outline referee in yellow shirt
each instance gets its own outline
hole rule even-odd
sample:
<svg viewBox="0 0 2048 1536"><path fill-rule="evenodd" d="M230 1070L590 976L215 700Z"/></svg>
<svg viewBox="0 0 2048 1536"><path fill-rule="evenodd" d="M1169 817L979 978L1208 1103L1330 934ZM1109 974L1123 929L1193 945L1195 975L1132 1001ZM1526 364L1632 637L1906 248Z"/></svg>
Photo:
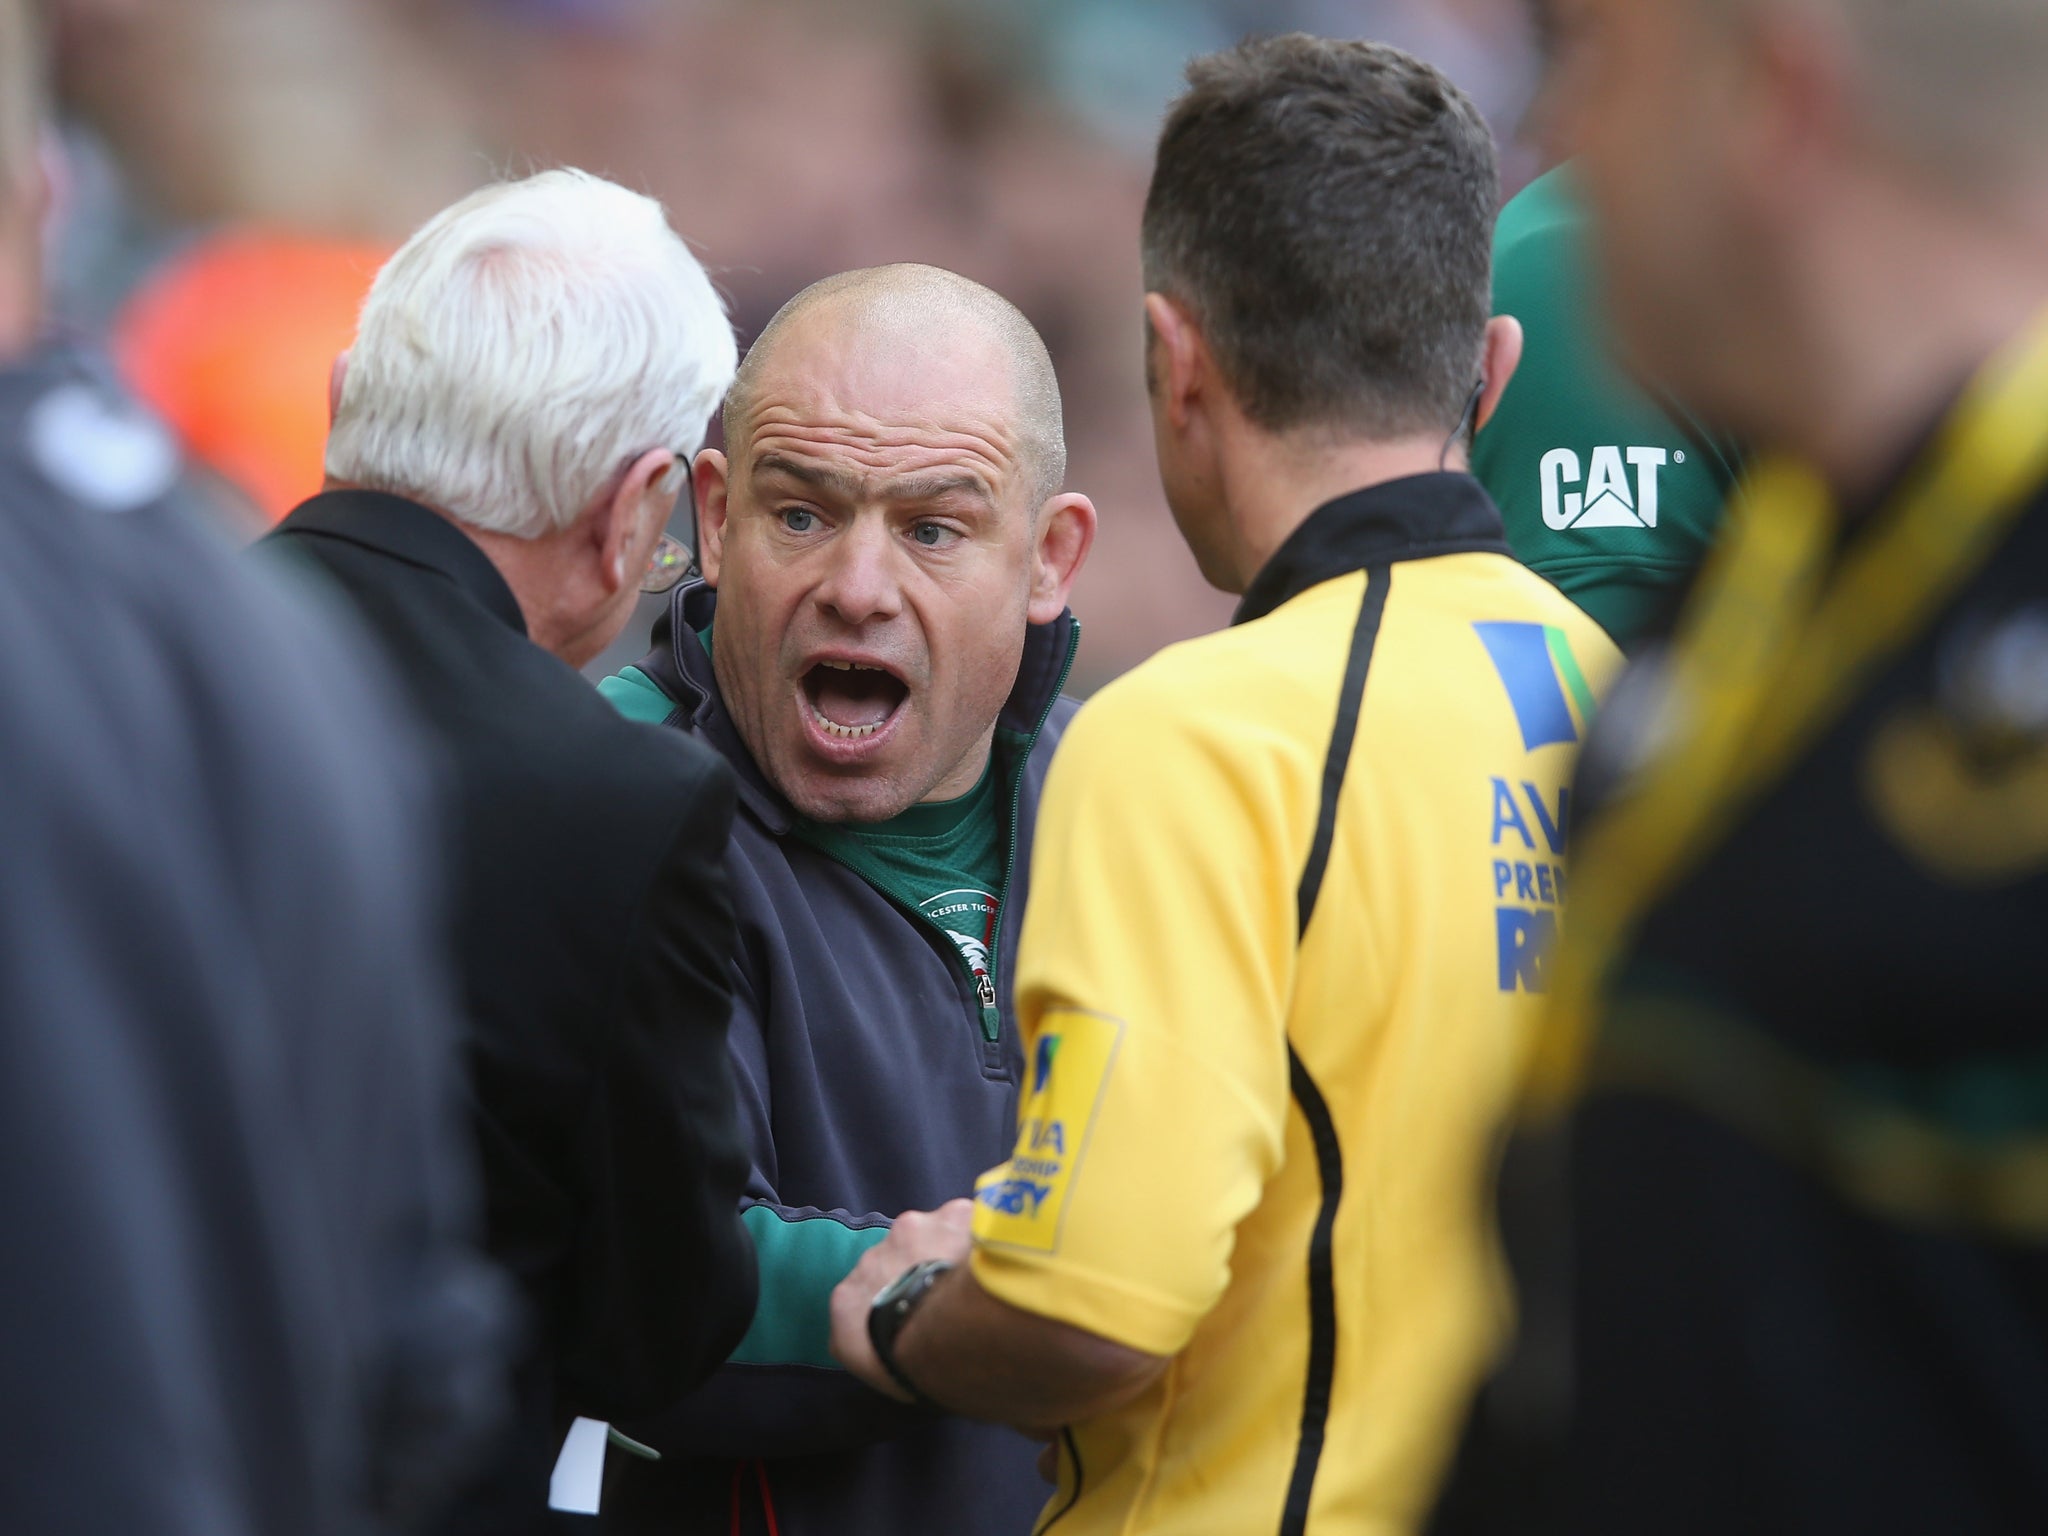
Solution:
<svg viewBox="0 0 2048 1536"><path fill-rule="evenodd" d="M1488 126L1442 75L1393 49L1289 36L1199 59L1164 129L1144 225L1151 392L1162 477L1177 520L1209 579L1244 596L1232 629L1170 649L1104 691L1077 716L1052 768L1040 816L1018 983L1027 1068L1013 1158L981 1179L973 1202L901 1220L834 1296L834 1350L878 1390L1053 1437L1059 1483L1037 1528L1065 1536L1389 1533L1414 1527L1446 1459L1450 1432L1505 1320L1483 1208L1493 1142L1541 996L1562 901L1572 759L1617 654L1598 626L1508 555L1498 512L1464 468L1467 429L1490 411L1518 360L1519 326L1487 317L1497 174Z"/></svg>

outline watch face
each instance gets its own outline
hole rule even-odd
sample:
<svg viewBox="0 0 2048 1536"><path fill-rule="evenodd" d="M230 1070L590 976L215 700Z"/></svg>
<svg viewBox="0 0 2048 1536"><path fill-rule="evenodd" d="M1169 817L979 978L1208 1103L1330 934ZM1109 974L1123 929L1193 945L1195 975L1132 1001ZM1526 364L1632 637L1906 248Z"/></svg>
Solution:
<svg viewBox="0 0 2048 1536"><path fill-rule="evenodd" d="M944 1261L932 1260L915 1265L878 1293L872 1304L868 1320L868 1332L878 1360L909 1400L927 1409L938 1408L904 1372L894 1359L894 1341L920 1302L950 1265Z"/></svg>
<svg viewBox="0 0 2048 1536"><path fill-rule="evenodd" d="M878 1293L872 1305L878 1310L895 1308L910 1300L933 1278L935 1271L947 1267L934 1261L927 1261L911 1268Z"/></svg>

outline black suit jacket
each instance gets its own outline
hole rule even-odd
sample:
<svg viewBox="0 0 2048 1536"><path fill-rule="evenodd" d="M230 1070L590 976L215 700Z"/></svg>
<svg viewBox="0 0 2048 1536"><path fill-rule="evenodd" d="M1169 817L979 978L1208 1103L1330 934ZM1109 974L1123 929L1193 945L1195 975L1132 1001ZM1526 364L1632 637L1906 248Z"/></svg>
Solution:
<svg viewBox="0 0 2048 1536"><path fill-rule="evenodd" d="M567 1414L619 1418L672 1401L728 1355L750 1321L757 1286L753 1252L736 1210L748 1164L738 1136L725 1046L733 923L723 862L736 798L731 772L707 747L619 717L576 672L529 641L514 595L481 549L451 521L401 497L354 491L325 493L300 506L270 538L331 576L390 654L455 779L457 960L468 1003L467 1053L487 1200L489 1249L517 1278L531 1304L535 1332L521 1375L522 1436L460 1523L496 1533L545 1527L546 1479Z"/></svg>

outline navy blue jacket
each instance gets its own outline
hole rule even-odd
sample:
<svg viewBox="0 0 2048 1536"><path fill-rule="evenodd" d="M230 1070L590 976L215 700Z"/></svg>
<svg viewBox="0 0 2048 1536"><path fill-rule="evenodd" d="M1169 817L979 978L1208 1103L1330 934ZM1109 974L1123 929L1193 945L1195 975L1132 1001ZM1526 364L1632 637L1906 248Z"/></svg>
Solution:
<svg viewBox="0 0 2048 1536"><path fill-rule="evenodd" d="M1060 697L1079 631L1071 615L1029 631L1017 682L997 723L997 767L1014 790L1010 851L993 958L1000 1026L986 1027L975 983L949 938L797 834L795 812L762 776L725 711L699 631L710 626L716 593L698 583L679 589L639 670L670 704L665 721L714 745L738 773L741 794L729 864L738 936L730 1043L752 1165L745 1216L761 1259L761 1301L754 1330L712 1382L667 1414L619 1427L663 1452L659 1464L614 1452L608 1464L603 1529L670 1536L768 1530L768 1506L783 1536L1023 1536L1050 1493L1036 1472L1036 1446L1008 1429L911 1411L875 1393L829 1362L823 1298L900 1210L928 1210L971 1192L974 1178L1009 1155L1022 1062L1012 1005L1013 961L1024 909L1033 827L1046 769L1076 702Z"/></svg>

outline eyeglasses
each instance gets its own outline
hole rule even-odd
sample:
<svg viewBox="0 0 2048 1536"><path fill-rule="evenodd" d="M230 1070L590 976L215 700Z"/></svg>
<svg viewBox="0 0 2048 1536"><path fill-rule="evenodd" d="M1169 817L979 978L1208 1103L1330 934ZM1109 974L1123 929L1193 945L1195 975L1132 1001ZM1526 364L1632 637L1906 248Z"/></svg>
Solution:
<svg viewBox="0 0 2048 1536"><path fill-rule="evenodd" d="M663 533L651 554L648 566L639 586L641 594L656 595L668 593L695 572L695 555L688 546L671 534Z"/></svg>
<svg viewBox="0 0 2048 1536"><path fill-rule="evenodd" d="M646 595L665 595L696 572L696 557L690 546L671 534L664 532L651 553L648 565L639 584L639 591ZM693 456L679 451L676 456L684 477L684 487L679 495L678 507L688 502L693 538L696 524L694 497Z"/></svg>

